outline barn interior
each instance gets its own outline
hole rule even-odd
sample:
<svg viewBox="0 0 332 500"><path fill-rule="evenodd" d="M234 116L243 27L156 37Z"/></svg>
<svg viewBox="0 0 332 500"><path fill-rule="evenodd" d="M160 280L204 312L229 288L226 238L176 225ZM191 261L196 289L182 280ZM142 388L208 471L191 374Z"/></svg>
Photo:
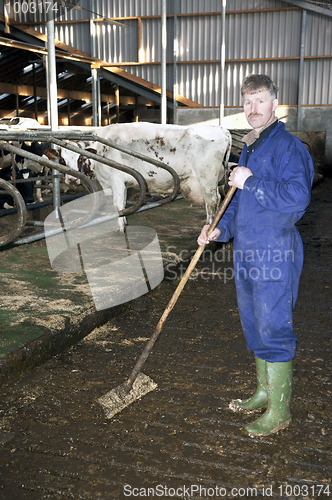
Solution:
<svg viewBox="0 0 332 500"><path fill-rule="evenodd" d="M244 435L242 427L254 416L230 413L228 405L231 398L248 397L255 390L252 358L245 345L236 301L231 244L206 251L181 295L144 369L159 387L107 422L96 398L125 381L196 250L198 229L205 223L205 210L182 199L128 216L130 227L153 226L158 234L165 274L164 283L129 303L97 311L86 274L58 272L51 268L45 238L39 237L46 218L53 210L51 193L42 202L29 205L26 226L15 242L1 247L0 366L0 460L4 473L0 475L0 498L26 500L70 498L86 500L107 499L120 500L127 496L147 496L165 483L163 498L176 496L192 498L257 497L319 499L331 496L331 432L332 426L331 375L328 369L331 357L331 257L332 231L331 227L332 179L327 175L332 169L332 56L331 1L229 0L227 14L237 36L227 43L226 76L232 83L225 98L225 126L232 131L233 147L238 153L242 145L238 134L247 125L241 120L238 82L243 73L258 68L279 78L282 96L279 116L310 150L318 175L314 185L310 207L297 225L304 243L305 261L294 319L294 330L298 338L298 353L294 363L293 423L282 432L255 439ZM137 66L101 64L100 54L95 59L79 44L68 45L56 39L57 103L59 126L82 129L111 123L142 121L161 123L161 89L156 78L160 62L158 52L153 63L137 62ZM221 6L227 0L57 0L57 4L112 6L118 22L146 23L148 35L159 43L159 33L154 26L160 19L160 5L166 2L169 12L177 2L189 9L181 17L190 55L179 63L184 92L176 98L179 125L220 124L218 81L213 73L221 62L213 49L199 52L202 31L215 43ZM45 37L33 20L29 25L5 18L2 6L15 0L0 0L0 129L22 117L34 118L42 125L49 125ZM101 103L101 120L96 122L92 70L98 67ZM189 87L210 69L213 75L210 93ZM20 221L16 213L1 216L1 231L9 231ZM307 46L301 57L301 23L307 8ZM167 92L167 123L174 123L173 93ZM115 12L122 4L137 8L135 20L127 20L132 12ZM303 101L298 100L301 60L305 83ZM152 75L145 80L134 73L137 67ZM273 46L258 37L273 34ZM104 23L104 17L96 15L96 23Z"/></svg>
<svg viewBox="0 0 332 500"><path fill-rule="evenodd" d="M245 58L245 35L239 43L231 39L229 34L226 43L225 76L218 75L218 68L223 61L216 58L219 54L201 39L202 51L199 46L200 33L208 28L215 37L223 26L213 21L223 16L218 3L218 12L209 12L212 8L207 2L197 14L194 7L178 13L183 32L178 40L181 44L192 37L193 43L189 60L178 60L178 79L176 84L175 54L171 46L176 42L175 15L177 1L167 1L168 44L166 79L167 123L190 125L199 123L220 124L222 107L224 115L224 126L230 130L245 128L237 116L242 107L238 95L241 75L257 68L268 74L276 74L281 81L280 117L285 119L289 131L326 132L326 142L320 144L329 163L332 157L330 110L331 86L327 77L331 67L331 51L329 46L331 10L331 4L328 0L316 1L289 0L252 9L250 2L246 1L233 12L229 4L226 12L228 25L238 29L243 21L248 22L248 33L252 38L253 47ZM129 49L124 50L125 30L119 35L119 48L101 50L100 46L107 39L101 35L98 50L94 48L92 39L78 44L84 35L82 24L89 25L92 6L97 4L93 2L80 13L81 18L55 18L54 25L62 34L55 42L58 122L60 126L84 127L99 126L122 122L145 121L160 123L162 110L160 51L148 56L157 40L156 30L160 28L160 15L155 15L152 8L140 6L134 16L124 15L113 18L94 12L92 21L96 28L106 22L119 30L127 24L135 35L130 35L128 43ZM45 19L36 20L36 15L13 16L13 0L1 1L0 28L0 118L28 117L35 119L42 125L48 125L47 40ZM257 55L260 39L263 35L265 23L268 29L278 25L278 38L286 37L285 46L278 49L280 57L272 57L275 49L265 48L261 56ZM219 102L218 85L222 85L222 78L227 81L223 103ZM324 42L315 34L318 26L326 33ZM98 94L94 88L93 70L98 72ZM66 29L75 33L69 37L71 45L64 43ZM257 35L251 33L250 23L258 23ZM6 15L5 5L11 5L10 16ZM75 0L65 5L87 4ZM289 19L291 24L283 28L284 21ZM294 48L289 49L288 36ZM111 60L116 50L120 53ZM134 14L135 7L128 3ZM292 25L294 34L289 33ZM316 84L314 74L320 83ZM175 92L177 84L179 92Z"/></svg>
<svg viewBox="0 0 332 500"><path fill-rule="evenodd" d="M160 87L118 68L108 67L106 62L81 51L76 48L55 40L58 119L59 126L89 126L96 125L93 113L93 95L92 68L98 68L98 92L100 96L100 115L98 125L105 125L122 122L141 121L160 122L160 112L161 92ZM35 119L42 125L48 125L47 82L47 36L36 30L36 24L46 25L46 21L26 23L0 14L0 63L1 67L0 86L0 118L26 117ZM168 122L172 122L174 105L172 92L167 91ZM197 103L179 95L176 102L177 106L202 107ZM54 25L61 25L62 21L55 20ZM97 18L93 21L99 21L103 18Z"/></svg>

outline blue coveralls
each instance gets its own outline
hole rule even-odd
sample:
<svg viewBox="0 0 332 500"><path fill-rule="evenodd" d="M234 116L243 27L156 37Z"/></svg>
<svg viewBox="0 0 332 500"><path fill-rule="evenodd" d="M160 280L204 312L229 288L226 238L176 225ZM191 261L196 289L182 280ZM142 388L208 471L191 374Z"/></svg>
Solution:
<svg viewBox="0 0 332 500"><path fill-rule="evenodd" d="M240 317L248 349L261 359L271 362L287 362L294 358L296 347L296 336L293 331L292 320L293 310L297 298L299 282L303 264L303 244L295 224L302 216L309 205L314 172L314 168L310 155L302 142L286 131L284 124L280 121L251 154L247 164L253 174L245 182L242 190L238 189L234 197L218 225L221 233L217 240L225 242L234 237L233 247L234 255L234 272ZM238 163L239 166L245 166L249 149L245 145Z"/></svg>

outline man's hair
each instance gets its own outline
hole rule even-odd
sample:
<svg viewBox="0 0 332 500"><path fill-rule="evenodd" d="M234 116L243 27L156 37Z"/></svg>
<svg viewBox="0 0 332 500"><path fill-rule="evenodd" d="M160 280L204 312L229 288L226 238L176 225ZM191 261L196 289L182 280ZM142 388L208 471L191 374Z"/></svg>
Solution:
<svg viewBox="0 0 332 500"><path fill-rule="evenodd" d="M269 76L262 74L250 74L245 77L241 88L241 92L242 98L245 93L252 94L265 90L269 91L271 97L271 101L277 98L278 87L275 85Z"/></svg>

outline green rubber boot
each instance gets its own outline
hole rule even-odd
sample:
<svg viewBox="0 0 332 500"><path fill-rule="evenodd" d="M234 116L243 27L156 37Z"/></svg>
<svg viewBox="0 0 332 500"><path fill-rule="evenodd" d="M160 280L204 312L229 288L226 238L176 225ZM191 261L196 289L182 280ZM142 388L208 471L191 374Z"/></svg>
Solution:
<svg viewBox="0 0 332 500"><path fill-rule="evenodd" d="M267 383L268 391L268 407L266 412L254 422L245 427L250 436L266 436L276 432L288 426L291 421L290 408L290 404L292 389L292 361L288 362L280 362L272 363L266 362Z"/></svg>
<svg viewBox="0 0 332 500"><path fill-rule="evenodd" d="M257 376L257 387L256 391L250 399L244 401L240 400L234 400L230 402L229 408L233 411L244 411L248 413L259 410L260 409L268 404L267 382L266 367L266 361L259 358L255 357L256 370Z"/></svg>

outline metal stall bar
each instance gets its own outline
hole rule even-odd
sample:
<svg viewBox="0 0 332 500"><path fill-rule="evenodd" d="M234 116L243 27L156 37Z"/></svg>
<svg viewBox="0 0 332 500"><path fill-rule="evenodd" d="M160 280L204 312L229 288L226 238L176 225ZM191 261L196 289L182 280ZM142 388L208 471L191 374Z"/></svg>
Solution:
<svg viewBox="0 0 332 500"><path fill-rule="evenodd" d="M134 173L141 175L132 168L107 159L104 156L96 155L80 148L74 149L68 143L61 141L57 143L55 139L81 140L85 140L95 142L99 142L110 147L141 160L152 164L169 172L173 178L174 186L172 193L159 202L160 205L173 201L178 196L180 185L180 180L175 170L165 163L150 157L133 149L103 138L97 135L87 134L70 134L62 132L57 132L49 136L49 140L60 146L69 149L82 155L96 160L107 165L120 170L126 169L126 172L135 177ZM39 140L38 135L34 140ZM23 135L18 137L22 140Z"/></svg>
<svg viewBox="0 0 332 500"><path fill-rule="evenodd" d="M173 193L169 197L165 198L165 203L174 200L178 195L180 187L180 181L177 173L172 167L161 161L150 157L144 154L110 140L102 138L89 132L87 133L81 134L59 131L55 132L49 131L44 131L48 136L48 140L50 140L50 135L58 139L63 139L76 141L83 140L95 142L99 142L117 150L151 164L157 167L167 170L172 175L174 183ZM23 136L21 133L16 140L31 140L31 136ZM32 136L36 141L40 141L39 132L34 132ZM0 132L0 139L2 134Z"/></svg>
<svg viewBox="0 0 332 500"><path fill-rule="evenodd" d="M40 164L56 170L73 176L80 179L83 185L85 185L90 192L94 193L98 192L98 189L92 181L88 177L81 173L58 163L26 151L24 151L0 139L0 147L15 154L18 154L36 162ZM78 217L76 221L74 221L73 225L82 224L92 219L98 207L97 202L98 202L97 197L94 197L91 211L82 217ZM27 243L45 237L44 233L36 235L35 239L27 238L22 242ZM14 241L12 240L8 241L8 237L6 240L0 241L0 246ZM24 224L20 229L19 234L24 228ZM16 236L18 236L17 231L16 232Z"/></svg>
<svg viewBox="0 0 332 500"><path fill-rule="evenodd" d="M84 227L90 227L100 223L108 221L117 218L118 214L108 215L104 216L94 219L87 223L81 226ZM29 243L39 240L46 237L46 233L39 233L41 234L29 236L31 237L21 239L14 242L16 246L17 245ZM135 212L137 213L153 208L160 206L158 203L152 203L148 205L150 206L144 205ZM47 233L48 236L53 236L59 234L63 232L63 228L59 229L49 230ZM28 220L26 224L27 226L29 221ZM178 197L181 198L183 197ZM1 242L0 245L1 247Z"/></svg>
<svg viewBox="0 0 332 500"><path fill-rule="evenodd" d="M174 200L178 196L180 185L180 181L177 173L172 167L161 161L150 157L144 154L134 150L128 147L100 137L89 132L84 134L80 133L58 131L54 132L49 130L42 132L43 136L40 136L41 132L37 131L29 132L29 134L19 133L14 133L0 132L0 139L22 141L31 141L32 137L36 141L40 142L51 141L51 138L62 139L77 141L81 140L86 141L99 142L124 153L135 157L141 160L152 164L157 167L167 170L173 176L174 186L172 194L161 203L166 203ZM91 157L86 150L80 150L79 154L83 154L88 157ZM130 167L126 167L130 172L135 170ZM66 147L66 143L61 142L61 146ZM106 157L99 157L103 159ZM118 168L115 165L114 168Z"/></svg>
<svg viewBox="0 0 332 500"><path fill-rule="evenodd" d="M43 137L40 131L32 131L27 134L8 132L0 133L0 139L4 138L8 140L24 141L33 139L35 141L44 142L48 140L59 146L73 151L83 156L88 157L117 169L124 171L136 179L140 187L141 195L135 204L120 212L120 216L129 214L137 211L142 204L146 194L144 177L138 172L131 168L108 159L103 156L100 156L58 139L62 138L69 140L85 140L99 142L113 148L152 164L169 172L173 178L174 186L172 193L168 196L158 201L158 203L147 203L144 209L153 208L172 201L176 198L179 192L180 182L179 178L174 169L165 163L147 156L131 149L100 137L89 133L81 134L58 131L42 131Z"/></svg>
<svg viewBox="0 0 332 500"><path fill-rule="evenodd" d="M128 174L134 177L138 183L140 188L140 196L138 200L130 207L119 212L119 216L129 215L137 210L141 206L146 195L145 179L140 173L131 168L114 161L110 160L105 157L80 148L77 146L68 143L54 137L50 137L51 142L61 147L68 149L81 155L87 157L111 167L115 168Z"/></svg>
<svg viewBox="0 0 332 500"><path fill-rule="evenodd" d="M14 186L8 182L0 178L0 190L6 193L11 195L15 201L17 208L18 215L18 219L17 224L10 229L9 233L5 236L0 236L0 246L4 246L12 241L21 234L26 224L26 220L27 214L26 207L23 199L20 194Z"/></svg>
<svg viewBox="0 0 332 500"><path fill-rule="evenodd" d="M52 169L56 169L65 174L71 175L80 179L83 184L87 185L90 192L97 192L98 190L94 183L85 175L75 170L73 170L66 166L60 164L56 162L39 156L27 151L25 151L5 141L16 140L18 139L12 137L5 140L4 141L0 134L0 148L1 148L24 157L40 164L48 167ZM36 139L40 142L40 137Z"/></svg>

